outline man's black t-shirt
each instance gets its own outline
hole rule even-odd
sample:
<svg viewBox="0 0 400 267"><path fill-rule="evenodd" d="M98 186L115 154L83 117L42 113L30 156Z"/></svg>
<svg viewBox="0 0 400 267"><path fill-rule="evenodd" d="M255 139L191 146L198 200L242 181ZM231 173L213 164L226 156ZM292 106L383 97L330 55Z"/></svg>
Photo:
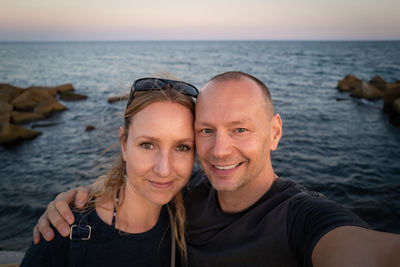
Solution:
<svg viewBox="0 0 400 267"><path fill-rule="evenodd" d="M274 181L271 187L258 201L248 208L238 213L225 213L220 209L216 192L207 180L202 172L198 172L192 180L192 188L185 193L185 204L187 211L187 228L188 262L190 266L308 266L312 266L311 257L314 246L324 234L335 228L342 226L352 226L369 227L360 218L350 211L335 203L327 200L321 194L308 191L303 187L292 181L280 178Z"/></svg>

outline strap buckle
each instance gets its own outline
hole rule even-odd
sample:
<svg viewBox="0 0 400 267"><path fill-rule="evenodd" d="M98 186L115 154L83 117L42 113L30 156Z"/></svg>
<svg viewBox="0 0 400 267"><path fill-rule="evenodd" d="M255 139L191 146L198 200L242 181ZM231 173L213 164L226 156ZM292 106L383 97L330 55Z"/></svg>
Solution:
<svg viewBox="0 0 400 267"><path fill-rule="evenodd" d="M83 226L74 224L75 225L71 225L70 230L70 234L69 236L70 240L89 240L91 236L91 231L92 229L90 225Z"/></svg>

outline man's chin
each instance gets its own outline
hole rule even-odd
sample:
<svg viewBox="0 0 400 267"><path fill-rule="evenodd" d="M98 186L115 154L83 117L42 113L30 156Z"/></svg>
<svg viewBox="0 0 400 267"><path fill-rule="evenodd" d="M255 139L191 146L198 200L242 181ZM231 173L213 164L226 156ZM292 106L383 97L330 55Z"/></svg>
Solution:
<svg viewBox="0 0 400 267"><path fill-rule="evenodd" d="M237 190L238 189L238 185L229 179L227 178L211 178L209 177L210 182L214 189L220 192L232 192Z"/></svg>

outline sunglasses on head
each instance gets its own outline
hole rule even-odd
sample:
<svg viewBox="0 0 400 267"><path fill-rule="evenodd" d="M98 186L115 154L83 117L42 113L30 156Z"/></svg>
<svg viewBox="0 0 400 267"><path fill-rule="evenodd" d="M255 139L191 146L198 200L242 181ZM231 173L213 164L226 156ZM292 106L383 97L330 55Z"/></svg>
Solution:
<svg viewBox="0 0 400 267"><path fill-rule="evenodd" d="M197 97L198 93L199 93L197 88L191 84L180 81L166 79L156 78L140 78L142 79L135 80L131 89L129 99L128 97L127 107L131 103L134 97L134 93L137 91L146 91L161 90L165 90L169 86L175 90L183 94L193 97Z"/></svg>

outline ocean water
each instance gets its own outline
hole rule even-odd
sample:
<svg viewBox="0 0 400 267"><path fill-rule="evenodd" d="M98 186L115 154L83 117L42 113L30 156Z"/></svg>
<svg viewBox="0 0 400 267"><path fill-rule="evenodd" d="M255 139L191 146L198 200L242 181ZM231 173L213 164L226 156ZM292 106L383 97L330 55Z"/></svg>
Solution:
<svg viewBox="0 0 400 267"><path fill-rule="evenodd" d="M388 117L382 110L382 100L371 102L352 98L346 93L340 93L335 88L339 79L350 73L366 81L378 74L390 83L400 79L400 42L233 42L172 42L120 42L0 43L0 83L8 83L24 88L32 85L51 86L72 82L77 92L88 95L88 100L73 102L62 102L69 110L54 115L44 121L28 123L26 128L35 123L57 123L51 127L38 128L43 134L37 138L18 145L0 147L0 250L25 250L31 241L32 229L38 218L57 193L92 181L106 170L112 154L117 150L118 130L121 124L124 102L108 104L107 97L127 93L134 79L162 72L167 72L200 87L212 76L225 71L240 70L250 73L264 81L271 90L276 111L281 114L283 122L283 136L278 149L272 155L273 165L278 175L295 180L310 189L323 193L326 197L339 203L352 210L369 223L374 229L400 233L400 129L390 124ZM94 131L86 132L85 127L90 124L96 127Z"/></svg>

